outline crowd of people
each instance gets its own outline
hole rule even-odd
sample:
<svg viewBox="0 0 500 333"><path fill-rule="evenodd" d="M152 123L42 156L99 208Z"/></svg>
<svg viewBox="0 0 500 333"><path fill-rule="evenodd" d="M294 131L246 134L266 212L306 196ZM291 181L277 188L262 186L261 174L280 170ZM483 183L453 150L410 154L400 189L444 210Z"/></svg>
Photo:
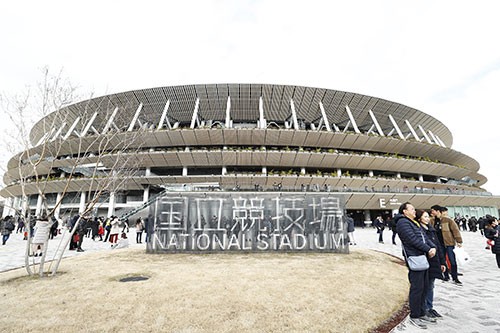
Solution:
<svg viewBox="0 0 500 333"><path fill-rule="evenodd" d="M87 215L83 216L77 215L65 218L48 217L44 215L39 217L33 216L25 218L21 216L13 216L9 215L0 220L0 232L2 236L2 245L6 245L12 233L21 234L24 240L31 238L32 247L30 251L30 256L42 256L44 252L44 247L48 239L53 239L62 233L65 229L73 234L69 242L69 250L74 251L81 252L85 251L82 245L85 238L95 241L109 242L112 249L119 248L128 247L129 243L127 235L129 231L129 221L126 219L119 219L118 216L111 216L107 218L101 216L97 217ZM142 234L146 233L146 243L152 231L149 218L144 219L141 217L136 220L135 227L137 244L142 244Z"/></svg>

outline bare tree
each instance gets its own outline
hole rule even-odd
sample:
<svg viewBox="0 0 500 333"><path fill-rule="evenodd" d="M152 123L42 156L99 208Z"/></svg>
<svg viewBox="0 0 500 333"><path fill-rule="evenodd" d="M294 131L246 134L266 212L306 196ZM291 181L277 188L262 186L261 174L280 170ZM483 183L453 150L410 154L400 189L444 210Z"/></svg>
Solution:
<svg viewBox="0 0 500 333"><path fill-rule="evenodd" d="M76 90L68 81L61 78L61 73L54 76L45 68L43 79L35 91L27 90L25 96L12 98L2 97L2 107L8 115L14 126L10 148L20 151L9 163L8 170L4 178L9 184L4 190L11 196L21 197L21 207L15 207L16 213L25 218L27 223L28 238L25 254L26 271L29 275L38 274L43 277L48 271L52 276L56 273L65 251L82 218L90 213L102 198L110 193L126 188L127 184L136 172L138 160L136 155L141 146L141 130L127 131L127 112L123 112L123 116L117 112L118 108L108 100L102 98L98 106L93 98L79 104L75 111L70 109L77 97ZM45 235L43 255L38 266L30 256L32 239L28 206L30 195L37 195L41 201L42 211L38 213L51 224L67 195L75 192L80 193L84 192L87 199L84 206L80 208L77 220L70 232L60 240L46 273L44 267L46 259L49 234ZM97 116L101 119L111 119L104 128L99 130L92 126ZM49 203L48 194L58 193L56 199ZM36 118L41 119L35 124Z"/></svg>

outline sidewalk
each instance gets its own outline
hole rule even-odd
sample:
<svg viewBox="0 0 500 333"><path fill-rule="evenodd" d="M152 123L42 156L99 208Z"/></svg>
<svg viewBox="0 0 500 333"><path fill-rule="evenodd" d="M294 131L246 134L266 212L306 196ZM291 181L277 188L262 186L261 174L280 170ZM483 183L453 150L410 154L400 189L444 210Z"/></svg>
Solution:
<svg viewBox="0 0 500 333"><path fill-rule="evenodd" d="M485 239L478 233L462 232L464 247L471 257L471 261L466 267L459 267L459 272L464 273L460 278L464 286L457 286L449 282L443 282L436 279L434 304L436 310L444 316L436 325L429 325L428 332L445 333L465 332L469 333L500 332L500 270L496 265L495 257L489 250L485 250ZM397 245L392 245L391 240L392 232L385 230L384 235L385 244L378 244L378 235L373 228L357 228L354 234L357 245L351 247L351 251L356 251L357 248L370 249L389 253L402 259L400 241L396 238ZM24 267L24 256L26 243L22 235L13 233L5 246L0 245L0 272L17 268ZM111 251L110 244L99 241L93 241L89 238L84 238L82 247L86 252L65 251L65 257L81 255L98 251ZM146 244L135 244L135 229L131 228L128 234L130 247L141 248L145 249ZM55 248L64 235L58 235L55 240L51 240L47 260L50 260L55 252ZM392 332L423 332L415 327L401 325ZM39 258L30 257L30 260L39 260ZM65 266L63 260L61 267Z"/></svg>
<svg viewBox="0 0 500 333"><path fill-rule="evenodd" d="M12 233L5 246L0 245L0 272L18 268L25 267L25 259L24 255L26 250L26 241L24 241L22 233ZM110 251L112 250L109 242L105 242L99 241L97 236L94 242L91 238L84 237L82 248L85 252L70 251L67 247L64 253L64 258L81 255L98 251ZM59 235L49 242L49 248L46 257L46 262L52 260L61 240L69 236L69 233L64 231ZM135 228L131 228L127 235L131 249L132 248L141 248L146 249L145 238L145 232L142 236L143 244L136 244L135 240L136 236ZM40 257L30 257L30 261L32 264L34 260L37 264L40 260ZM64 266L64 259L60 264Z"/></svg>
<svg viewBox="0 0 500 333"><path fill-rule="evenodd" d="M403 331L408 333L425 331L436 333L471 333L500 332L500 270L496 264L495 256L490 251L485 249L486 239L478 232L461 231L464 242L464 248L471 257L471 262L463 267L458 267L459 272L464 274L459 277L464 286L457 286L450 282L444 282L436 279L434 293L434 307L443 317L437 324L429 325L427 331L403 323L392 331L395 333ZM402 258L400 239L396 238L397 245L392 245L392 232L385 229L384 234L385 244L378 244L378 235L373 228L358 229L353 233L358 246L351 246L351 251L355 251L358 247L386 252Z"/></svg>

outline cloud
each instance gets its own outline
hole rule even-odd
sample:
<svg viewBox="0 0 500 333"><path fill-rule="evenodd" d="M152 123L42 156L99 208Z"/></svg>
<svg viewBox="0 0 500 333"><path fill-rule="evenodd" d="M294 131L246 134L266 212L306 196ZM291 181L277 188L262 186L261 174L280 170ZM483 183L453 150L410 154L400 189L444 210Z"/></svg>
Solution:
<svg viewBox="0 0 500 333"><path fill-rule="evenodd" d="M158 86L198 83L222 83L226 82L294 84L350 91L383 98L416 108L437 118L449 127L454 136L454 148L479 160L482 172L490 179L485 188L498 193L500 178L492 166L499 162L494 153L498 141L495 90L499 86L500 44L496 42L500 25L497 1L460 2L427 0L415 2L389 1L277 1L234 1L224 0L202 1L128 1L113 2L92 0L77 4L59 0L47 2L34 1L12 2L3 5L0 14L0 29L4 32L0 57L0 91L20 92L40 77L39 69L47 65L54 70L64 69L66 75L85 90L92 91L97 95Z"/></svg>

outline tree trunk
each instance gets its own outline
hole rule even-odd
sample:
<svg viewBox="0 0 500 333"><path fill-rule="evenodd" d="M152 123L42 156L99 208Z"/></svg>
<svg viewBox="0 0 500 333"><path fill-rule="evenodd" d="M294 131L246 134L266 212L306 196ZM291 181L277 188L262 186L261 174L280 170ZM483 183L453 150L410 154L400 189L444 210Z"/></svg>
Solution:
<svg viewBox="0 0 500 333"><path fill-rule="evenodd" d="M82 217L80 214L79 216L73 227L70 232L69 238L65 241L59 256L56 256L56 262L52 269L51 274L49 275L53 276L56 274L57 270L62 259L63 255L71 240L75 231L76 231Z"/></svg>

